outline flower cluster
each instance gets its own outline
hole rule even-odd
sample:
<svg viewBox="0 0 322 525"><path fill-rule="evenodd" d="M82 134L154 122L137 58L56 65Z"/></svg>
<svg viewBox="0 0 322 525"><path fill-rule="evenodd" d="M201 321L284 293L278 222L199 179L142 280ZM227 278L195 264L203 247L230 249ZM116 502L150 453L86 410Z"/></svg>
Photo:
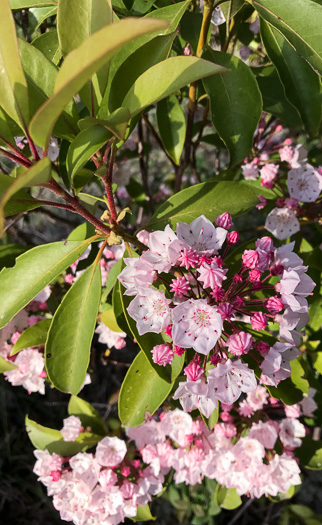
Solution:
<svg viewBox="0 0 322 525"><path fill-rule="evenodd" d="M306 152L300 144L293 146L291 138L282 139L283 126L273 126L268 129L264 118L260 122L254 141L254 146L257 152L256 156L252 160L246 159L242 169L245 180L255 180L260 179L262 186L273 190L276 194L276 207L271 210L266 219L265 228L278 239L284 240L300 230L299 216L312 212L312 204L309 208L306 203L313 203L318 200L322 189L322 167L316 168L307 163ZM256 207L262 210L270 201L259 195L260 203ZM287 176L287 187L286 189L283 179Z"/></svg>
<svg viewBox="0 0 322 525"><path fill-rule="evenodd" d="M154 362L162 366L172 363L175 354L181 355L191 348L184 372L187 380L180 383L173 399L179 399L185 411L189 412L196 407L208 418L219 401L230 404L237 400L242 392L248 393L256 389L257 381L254 372L247 364L250 355L261 370L261 384L276 385L290 375L290 362L300 354L297 348L301 340L300 331L308 321L308 306L307 299L316 285L307 274L302 259L293 252L294 242L275 249L271 238L264 237L256 241L253 249L243 250L239 266L235 259L233 270L227 256L231 246L238 240L238 232L229 230L233 227L231 215L225 213L215 218L216 227L203 215L190 223L178 223L176 235L169 225L162 231L156 231L150 234L147 241L148 248L140 258L125 258L126 268L118 275L127 295L134 296L128 308L129 315L136 321L138 333L142 335L149 332L163 333L165 342L151 349ZM154 284L163 284L164 290L156 289ZM267 340L267 331L274 328L273 332ZM276 337L276 322L279 327L279 337Z"/></svg>
<svg viewBox="0 0 322 525"><path fill-rule="evenodd" d="M124 521L125 517L135 517L137 512L137 506L144 506L151 500L151 496L161 492L164 478L152 465L147 465L135 450L127 449L126 442L116 437L105 437L98 443L95 453L80 453L70 458L64 458L55 453L51 454L46 450L36 450L34 453L37 459L34 469L39 481L47 487L48 495L53 496L54 507L59 511L62 520L71 521L77 525L115 525ZM68 420L64 425L65 433L64 438L70 442L72 426L75 430L74 439L80 429L77 422Z"/></svg>
<svg viewBox="0 0 322 525"><path fill-rule="evenodd" d="M19 353L11 356L12 349L14 345L19 339L23 331L28 328L45 319L45 314L47 310L47 306L46 302L50 294L50 288L46 287L29 305L21 311L11 320L9 324L0 331L0 356L7 361L16 366L11 370L5 371L3 376L14 386L22 386L30 393L38 392L45 395L45 379L47 375L44 369L44 358L42 350L34 347L22 349Z"/></svg>
<svg viewBox="0 0 322 525"><path fill-rule="evenodd" d="M208 429L202 420L193 420L190 415L178 409L161 414L160 421L151 420L139 427L129 429L127 433L136 443L144 462L154 468L155 475L168 473L173 467L175 483L200 484L204 478L214 479L226 488L236 488L238 494L259 498L263 495L276 496L279 492L286 493L292 485L301 484L300 470L293 456L293 450L301 445L301 440L305 435L305 427L298 419L285 418L279 423L268 416L270 407L267 403L267 391L259 386L252 396L247 395L247 402L258 417L256 422L245 422L245 418L237 413L231 416L232 406L224 405L221 416L224 421L216 424L213 430ZM268 409L263 419L259 419L260 412L264 407ZM275 451L276 446L280 451L279 455Z"/></svg>

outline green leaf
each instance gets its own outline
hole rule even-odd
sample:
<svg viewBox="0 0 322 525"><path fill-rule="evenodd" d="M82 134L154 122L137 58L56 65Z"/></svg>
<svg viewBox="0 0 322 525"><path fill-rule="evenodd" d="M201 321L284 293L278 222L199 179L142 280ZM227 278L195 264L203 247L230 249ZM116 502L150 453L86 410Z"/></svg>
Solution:
<svg viewBox="0 0 322 525"><path fill-rule="evenodd" d="M184 222L189 223L203 213L209 220L213 220L215 216L227 211L235 217L244 213L252 209L258 202L257 195L262 194L265 196L269 195L260 189L246 181L213 181L195 185L179 192L160 205L145 228L151 230L163 229L169 223L171 227L176 228L177 222Z"/></svg>
<svg viewBox="0 0 322 525"><path fill-rule="evenodd" d="M2 0L1 5L0 30L0 104L9 116L23 128L28 123L29 119L28 90L26 79L21 64L18 48L14 22L8 0Z"/></svg>
<svg viewBox="0 0 322 525"><path fill-rule="evenodd" d="M119 260L113 265L108 274L107 280L105 286L102 291L102 304L104 304L109 294L115 285L117 281L117 277L121 271L122 269L122 260Z"/></svg>
<svg viewBox="0 0 322 525"><path fill-rule="evenodd" d="M263 101L263 110L279 118L292 127L302 127L302 122L297 111L286 99L283 86L278 76L276 69L272 66L264 66L266 67L252 68L260 89Z"/></svg>
<svg viewBox="0 0 322 525"><path fill-rule="evenodd" d="M230 156L230 165L233 166L243 161L248 154L253 144L253 137L262 112L262 98L256 80L251 70L242 60L224 53L207 49L203 54L204 58L229 69L230 71L203 80L203 84L209 97L211 114L213 123L218 133L228 148Z"/></svg>
<svg viewBox="0 0 322 525"><path fill-rule="evenodd" d="M116 109L113 113L108 116L106 120L98 119L91 117L86 117L78 122L78 125L81 130L87 129L96 125L102 126L106 128L114 135L120 140L123 140L125 137L128 125L130 118L130 113L128 109L123 107Z"/></svg>
<svg viewBox="0 0 322 525"><path fill-rule="evenodd" d="M70 146L68 151L66 164L69 175L72 178L101 147L105 145L108 140L113 136L109 130L100 125L95 125L81 131L73 141Z"/></svg>
<svg viewBox="0 0 322 525"><path fill-rule="evenodd" d="M170 158L174 161L176 165L179 165L184 145L186 132L186 127L185 116L181 106L176 96L172 95L159 102L157 106L157 121L161 139L164 147Z"/></svg>
<svg viewBox="0 0 322 525"><path fill-rule="evenodd" d="M232 19L245 4L245 0L230 0L229 2L225 2L221 7L223 13L227 21L227 19L229 15Z"/></svg>
<svg viewBox="0 0 322 525"><path fill-rule="evenodd" d="M79 392L83 384L89 363L90 357L91 344L95 328L100 299L101 287L100 265L95 263L86 269L66 294L54 315L47 339L45 350L45 362L49 379L58 390L75 394Z"/></svg>
<svg viewBox="0 0 322 525"><path fill-rule="evenodd" d="M22 9L26 9L34 7L45 7L50 6L57 5L57 1L53 0L10 0L10 5L11 9L15 10Z"/></svg>
<svg viewBox="0 0 322 525"><path fill-rule="evenodd" d="M153 516L152 515L148 504L144 505L146 506L138 506L137 509L137 513L135 517L136 518L130 518L134 521L145 521L154 520L157 518Z"/></svg>
<svg viewBox="0 0 322 525"><path fill-rule="evenodd" d="M60 48L64 57L78 47L93 34L112 23L113 19L113 14L111 0L60 0L58 5L57 20L57 28ZM108 78L108 67L105 66L95 73L89 83L84 86L81 93L82 99L90 110L94 107L95 115L101 104L104 93L106 89ZM69 24L72 18L74 24Z"/></svg>
<svg viewBox="0 0 322 525"><path fill-rule="evenodd" d="M213 429L215 425L218 421L219 417L219 409L217 408L215 408L213 412L210 416L208 420L208 427L211 429Z"/></svg>
<svg viewBox="0 0 322 525"><path fill-rule="evenodd" d="M4 245L0 245L0 268L14 266L17 257L28 250L29 248L25 246L23 246L12 244L8 244Z"/></svg>
<svg viewBox="0 0 322 525"><path fill-rule="evenodd" d="M38 30L42 23L48 18L56 15L57 11L57 4L54 4L54 6L44 7L38 7L30 8L28 13L29 15L29 31L32 33Z"/></svg>
<svg viewBox="0 0 322 525"><path fill-rule="evenodd" d="M5 113L1 107L0 106L0 144L5 146L6 147L7 147L9 142L13 146L17 145L15 143L12 123L13 123L12 119ZM3 138L6 142L2 141Z"/></svg>
<svg viewBox="0 0 322 525"><path fill-rule="evenodd" d="M1 373L12 370L17 369L18 367L12 363L6 360L2 357L0 355L0 373Z"/></svg>
<svg viewBox="0 0 322 525"><path fill-rule="evenodd" d="M84 451L96 445L101 440L101 436L90 433L81 433L74 442L65 442L60 431L43 426L30 419L26 416L25 424L29 439L35 448L41 450L48 450L51 454L54 453L58 454L63 457L71 456Z"/></svg>
<svg viewBox="0 0 322 525"><path fill-rule="evenodd" d="M74 241L81 241L91 237L95 235L95 228L91 223L85 222L75 228L70 234L67 239L69 242L69 240Z"/></svg>
<svg viewBox="0 0 322 525"><path fill-rule="evenodd" d="M76 49L67 56L57 76L54 95L38 110L31 123L30 130L32 136L36 143L45 148L49 141L53 127L57 119L70 100L103 65L107 63L120 47L137 36L164 28L167 24L165 22L156 20L136 19L135 24L131 18L127 18L118 22L105 27L92 35Z"/></svg>
<svg viewBox="0 0 322 525"><path fill-rule="evenodd" d="M321 328L322 324L322 297L318 296L313 302L310 306L309 311L309 326L313 331L317 331Z"/></svg>
<svg viewBox="0 0 322 525"><path fill-rule="evenodd" d="M0 328L2 328L23 308L43 290L45 286L51 282L81 255L91 242L92 238L84 241L76 241L56 242L35 247L21 255L17 258L16 265L12 268L4 268L0 274Z"/></svg>
<svg viewBox="0 0 322 525"><path fill-rule="evenodd" d="M50 60L57 66L62 56L59 46L57 31L54 29L40 35L32 41L31 45L37 49L42 52L45 57Z"/></svg>
<svg viewBox="0 0 322 525"><path fill-rule="evenodd" d="M134 360L126 375L121 387L119 399L119 416L123 425L131 428L143 424L160 406L169 394L173 386L161 378L150 364L145 354L141 351Z"/></svg>
<svg viewBox="0 0 322 525"><path fill-rule="evenodd" d="M249 0L261 17L281 32L300 55L310 63L314 69L318 70L322 75L322 44L321 33L322 5L320 1L312 0L282 0Z"/></svg>
<svg viewBox="0 0 322 525"><path fill-rule="evenodd" d="M227 489L226 487L222 487L218 484L216 488L214 496L215 498L215 502L221 507L227 510L232 510L238 507L243 503L239 495L237 494L236 489Z"/></svg>
<svg viewBox="0 0 322 525"><path fill-rule="evenodd" d="M122 329L118 326L114 311L111 305L109 305L109 308L104 311L104 312L100 314L100 318L103 323L111 330L115 332L122 332Z"/></svg>
<svg viewBox="0 0 322 525"><path fill-rule="evenodd" d="M107 427L103 419L92 405L86 401L72 394L68 406L68 414L76 416L80 419L84 428L90 427L94 433L104 436L107 434Z"/></svg>
<svg viewBox="0 0 322 525"><path fill-rule="evenodd" d="M34 46L29 44L24 40L18 39L19 50L24 71L28 83L30 107L30 114L33 115L46 100L53 94L58 71L57 67ZM75 103L73 101L67 105L65 110L57 121L54 130L54 134L60 137L68 140L72 140L76 134L77 130L77 122L79 118Z"/></svg>
<svg viewBox="0 0 322 525"><path fill-rule="evenodd" d="M151 349L155 346L165 342L161 334L151 333L147 333L140 336L137 330L136 323L129 315L127 309L133 297L127 296L122 293L123 289L119 281L116 286L119 288L120 292L119 296L122 306L125 319L132 336L136 341L145 354L150 364L161 378L169 383L173 382L177 378L181 371L184 363L184 356L175 355L172 364L165 367L155 364L152 359Z"/></svg>
<svg viewBox="0 0 322 525"><path fill-rule="evenodd" d="M278 399L282 399L286 405L292 405L302 400L304 394L308 394L309 388L309 384L307 380L302 377L305 372L298 357L297 359L293 359L290 363L291 369L291 376L284 380L279 383L278 387L267 387L267 388L272 396Z"/></svg>
<svg viewBox="0 0 322 525"><path fill-rule="evenodd" d="M295 456L299 458L301 465L308 469L313 470L322 470L322 440L314 441L311 436L307 436L302 439L302 445L294 451Z"/></svg>
<svg viewBox="0 0 322 525"><path fill-rule="evenodd" d="M320 82L319 78L309 65L294 49L287 41L280 32L263 20L261 18L260 25L261 38L267 53L276 68L284 88L286 98L298 111L308 133L313 136L317 134L320 125L322 112Z"/></svg>
<svg viewBox="0 0 322 525"><path fill-rule="evenodd" d="M163 36L158 36L143 45L138 49L129 55L122 63L114 75L110 88L106 94L109 111L112 111L121 106L123 100L133 84L139 77L142 74L151 67L167 58L176 33L171 33ZM103 107L100 112L105 111Z"/></svg>
<svg viewBox="0 0 322 525"><path fill-rule="evenodd" d="M10 357L16 354L22 350L30 347L34 347L39 346L45 344L47 336L51 323L52 319L46 319L31 326L24 331L19 338L12 348L10 353Z"/></svg>
<svg viewBox="0 0 322 525"><path fill-rule="evenodd" d="M207 76L225 72L227 69L205 60L191 56L176 56L163 61L153 66L142 74L134 83L121 104L129 109L132 117L139 113L144 108L172 94L191 83Z"/></svg>
<svg viewBox="0 0 322 525"><path fill-rule="evenodd" d="M12 196L16 194L20 190L25 187L29 187L36 186L40 184L44 184L48 182L51 177L51 163L49 158L43 158L29 169L17 178L16 179L12 179L12 183L2 195L0 205L0 237L3 233L5 218L5 211L4 209L6 204Z"/></svg>

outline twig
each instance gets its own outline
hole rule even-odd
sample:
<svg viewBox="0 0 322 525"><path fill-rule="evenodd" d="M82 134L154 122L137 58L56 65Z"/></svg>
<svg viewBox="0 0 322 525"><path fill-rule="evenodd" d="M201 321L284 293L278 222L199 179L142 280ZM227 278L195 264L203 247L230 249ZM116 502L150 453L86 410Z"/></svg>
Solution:
<svg viewBox="0 0 322 525"><path fill-rule="evenodd" d="M160 137L159 136L154 127L145 114L143 114L142 117L145 123L150 130L154 138L158 144L159 146L165 154L174 167L177 168L177 166L176 164L170 156L169 156L164 147Z"/></svg>
<svg viewBox="0 0 322 525"><path fill-rule="evenodd" d="M247 509L253 502L253 500L252 499L248 499L248 500L237 513L228 524L229 525L233 525Z"/></svg>

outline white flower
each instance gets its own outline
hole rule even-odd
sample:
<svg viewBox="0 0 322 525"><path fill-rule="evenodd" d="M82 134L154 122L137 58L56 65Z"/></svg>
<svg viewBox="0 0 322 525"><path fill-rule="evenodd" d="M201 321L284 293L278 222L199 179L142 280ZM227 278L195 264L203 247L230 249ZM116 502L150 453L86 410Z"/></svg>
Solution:
<svg viewBox="0 0 322 525"><path fill-rule="evenodd" d="M288 176L288 187L291 197L296 199L302 202L313 202L317 200L322 189L322 177L310 164L305 164L305 165L289 171Z"/></svg>
<svg viewBox="0 0 322 525"><path fill-rule="evenodd" d="M139 294L136 298L132 300L127 310L129 314L137 323L137 328L140 336L148 332L161 333L167 327L170 322L170 310L169 305L171 300L166 298L164 292L151 289L147 289L139 288Z"/></svg>
<svg viewBox="0 0 322 525"><path fill-rule="evenodd" d="M274 208L267 216L265 224L265 228L280 240L284 240L300 230L300 224L293 210L286 208Z"/></svg>
<svg viewBox="0 0 322 525"><path fill-rule="evenodd" d="M204 254L216 254L223 244L227 235L227 230L219 227L217 228L203 215L200 216L189 224L183 222L177 223L177 232L178 238L196 251L199 255Z"/></svg>
<svg viewBox="0 0 322 525"><path fill-rule="evenodd" d="M61 431L64 441L75 441L79 434L84 431L81 421L77 416L69 416L68 418L64 419L63 423L63 427Z"/></svg>
<svg viewBox="0 0 322 525"><path fill-rule="evenodd" d="M96 451L96 461L101 465L107 467L111 467L119 465L123 460L126 454L127 450L126 445L124 441L116 437L105 437L98 443Z"/></svg>

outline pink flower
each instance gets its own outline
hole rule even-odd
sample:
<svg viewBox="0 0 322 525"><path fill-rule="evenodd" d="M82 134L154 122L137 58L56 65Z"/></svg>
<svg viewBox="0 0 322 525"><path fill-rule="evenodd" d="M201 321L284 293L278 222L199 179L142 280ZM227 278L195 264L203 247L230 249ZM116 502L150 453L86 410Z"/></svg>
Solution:
<svg viewBox="0 0 322 525"><path fill-rule="evenodd" d="M185 277L176 277L178 278L172 280L170 291L181 298L190 290L190 285L188 281L187 281Z"/></svg>
<svg viewBox="0 0 322 525"><path fill-rule="evenodd" d="M181 356L185 353L186 349L184 348L182 348L176 345L174 345L174 350L173 350L176 355Z"/></svg>
<svg viewBox="0 0 322 525"><path fill-rule="evenodd" d="M242 256L242 259L244 267L251 269L253 269L257 267L259 260L259 255L257 251L255 250L245 250Z"/></svg>
<svg viewBox="0 0 322 525"><path fill-rule="evenodd" d="M127 290L123 293L126 295L133 296L137 294L139 288L148 288L153 282L155 275L155 271L146 264L142 258L130 257L132 258L125 258L124 261L126 266L118 276L118 279L121 283Z"/></svg>
<svg viewBox="0 0 322 525"><path fill-rule="evenodd" d="M160 344L162 345L157 345L151 350L153 357L153 362L161 366L165 366L172 363L174 356L174 354L172 348L170 344Z"/></svg>
<svg viewBox="0 0 322 525"><path fill-rule="evenodd" d="M284 306L283 301L277 296L273 296L268 299L265 305L268 310L271 314L275 314L283 310Z"/></svg>
<svg viewBox="0 0 322 525"><path fill-rule="evenodd" d="M214 262L212 262L211 265L205 264L198 269L199 275L198 280L203 283L204 288L211 288L222 287L223 280L227 279L225 275L228 270L226 269L224 270L218 267L218 265Z"/></svg>
<svg viewBox="0 0 322 525"><path fill-rule="evenodd" d="M132 300L127 310L129 314L137 323L137 328L140 335L142 335L149 332L160 333L169 325L170 319L170 310L169 305L172 301L166 298L163 291L159 292L158 290L139 288L139 295Z"/></svg>
<svg viewBox="0 0 322 525"><path fill-rule="evenodd" d="M246 164L242 166L243 175L246 180L257 180L259 173L257 165L253 163L246 163Z"/></svg>
<svg viewBox="0 0 322 525"><path fill-rule="evenodd" d="M252 328L258 331L260 330L264 330L266 327L267 323L267 319L265 315L261 312L258 312L252 316L251 319L251 324Z"/></svg>
<svg viewBox="0 0 322 525"><path fill-rule="evenodd" d="M297 210L299 210L300 207L299 202L297 199L290 197L285 199L285 206L290 209Z"/></svg>
<svg viewBox="0 0 322 525"><path fill-rule="evenodd" d="M264 185L269 184L273 182L276 178L279 168L279 166L274 164L267 164L263 166L264 167L260 170L261 178Z"/></svg>
<svg viewBox="0 0 322 525"><path fill-rule="evenodd" d="M214 346L221 334L222 330L222 320L220 315L215 307L211 306L203 299L197 300L189 300L177 306L172 310L173 328L172 332L174 344L186 348L193 348L198 352L207 355Z"/></svg>
<svg viewBox="0 0 322 525"><path fill-rule="evenodd" d="M233 224L231 215L228 213L226 212L222 214L216 217L215 217L214 221L216 225L227 230L228 230L235 224Z"/></svg>
<svg viewBox="0 0 322 525"><path fill-rule="evenodd" d="M216 307L219 314L220 314L223 321L227 319L230 320L235 310L234 309L233 304L232 306L229 302L225 302Z"/></svg>
<svg viewBox="0 0 322 525"><path fill-rule="evenodd" d="M270 347L269 344L263 341L259 341L256 345L256 349L258 350L261 355L265 355L268 352Z"/></svg>
<svg viewBox="0 0 322 525"><path fill-rule="evenodd" d="M261 195L258 195L257 198L259 199L260 203L256 205L256 208L260 210L264 208L267 204L267 202L268 202L266 198Z"/></svg>
<svg viewBox="0 0 322 525"><path fill-rule="evenodd" d="M68 418L64 419L63 427L61 431L64 441L75 441L79 434L83 432L84 430L80 419L76 416L69 416Z"/></svg>
<svg viewBox="0 0 322 525"><path fill-rule="evenodd" d="M196 251L199 255L206 254L216 254L223 244L226 238L227 230L220 228L215 228L213 224L203 215L192 221L190 225L182 222L177 224L177 234L178 238Z"/></svg>
<svg viewBox="0 0 322 525"><path fill-rule="evenodd" d="M96 450L96 461L102 466L107 467L111 467L119 465L123 460L126 454L127 450L126 445L124 441L116 437L104 437L98 444Z"/></svg>
<svg viewBox="0 0 322 525"><path fill-rule="evenodd" d="M271 253L272 251L273 253L274 247L273 242L271 238L267 236L264 236L264 237L257 239L255 243L256 247L257 248L265 252Z"/></svg>
<svg viewBox="0 0 322 525"><path fill-rule="evenodd" d="M180 266L186 268L187 270L191 268L195 268L198 265L199 261L199 257L197 252L193 249L189 247L190 248L183 248L180 255L178 259L178 262L180 262Z"/></svg>
<svg viewBox="0 0 322 525"><path fill-rule="evenodd" d="M209 370L208 380L209 388L213 390L215 398L224 403L231 404L235 402L240 396L242 392L250 392L256 388L257 382L253 370L249 369L247 365L244 364L239 360L232 362L229 358L224 365L219 363L215 368Z"/></svg>
<svg viewBox="0 0 322 525"><path fill-rule="evenodd" d="M248 333L240 331L242 332L235 333L228 338L227 342L228 350L236 356L240 356L248 352L252 347L254 340L252 336Z"/></svg>

